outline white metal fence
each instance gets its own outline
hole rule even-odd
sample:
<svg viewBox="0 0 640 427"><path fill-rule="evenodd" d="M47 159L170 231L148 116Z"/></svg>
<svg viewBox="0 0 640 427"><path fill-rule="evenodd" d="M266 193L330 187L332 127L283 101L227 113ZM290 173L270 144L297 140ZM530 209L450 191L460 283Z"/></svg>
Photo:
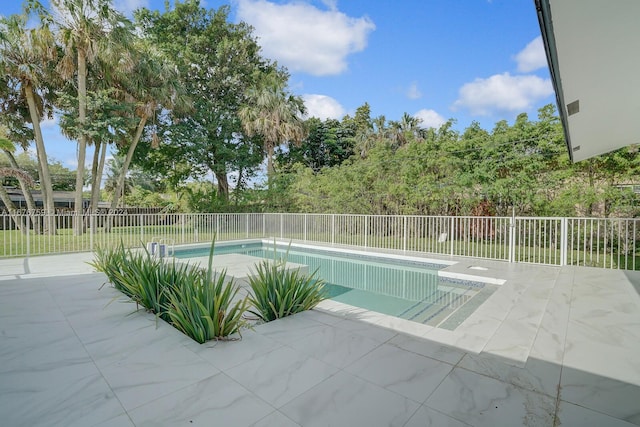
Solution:
<svg viewBox="0 0 640 427"><path fill-rule="evenodd" d="M121 212L106 214L77 215L73 213L46 215L39 213L16 212L0 214L0 258L29 256L43 254L88 251L122 242L127 247L138 246L153 240L162 240L176 245L210 241L215 237L219 240L275 237L290 240L383 249L552 265L574 265L635 270L640 268L638 260L640 219L602 218L488 217L406 216L349 215L333 214L231 214L223 213L201 214L128 214Z"/></svg>

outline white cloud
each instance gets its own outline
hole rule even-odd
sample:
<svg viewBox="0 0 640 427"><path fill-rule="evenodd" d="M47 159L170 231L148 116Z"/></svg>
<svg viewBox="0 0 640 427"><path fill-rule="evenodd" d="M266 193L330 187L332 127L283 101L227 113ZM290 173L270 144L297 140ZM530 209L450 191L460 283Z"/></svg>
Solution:
<svg viewBox="0 0 640 427"><path fill-rule="evenodd" d="M345 110L339 102L333 98L328 96L316 94L306 94L302 96L308 112L307 117L316 117L322 120L325 120L329 118L334 119L341 119L345 114Z"/></svg>
<svg viewBox="0 0 640 427"><path fill-rule="evenodd" d="M122 13L127 16L131 16L134 10L143 7L149 8L149 0L114 0L114 8Z"/></svg>
<svg viewBox="0 0 640 427"><path fill-rule="evenodd" d="M421 126L425 128L439 128L446 122L445 118L434 110L430 109L422 109L414 114L414 118L415 117L422 120Z"/></svg>
<svg viewBox="0 0 640 427"><path fill-rule="evenodd" d="M406 93L406 96L410 99L419 99L422 97L422 93L415 82L413 82L409 88Z"/></svg>
<svg viewBox="0 0 640 427"><path fill-rule="evenodd" d="M459 99L451 106L454 111L460 108L468 109L472 114L489 116L496 112L522 112L531 108L535 103L553 94L553 88L550 80L531 75L519 76L513 76L508 73L494 75L486 79L478 78L472 82L464 84L459 91Z"/></svg>
<svg viewBox="0 0 640 427"><path fill-rule="evenodd" d="M237 18L250 24L255 28L255 33L266 57L277 60L292 71L300 71L319 76L340 74L347 69L347 58L350 54L361 51L366 47L368 34L376 28L368 17L352 18L334 8L336 3L329 0L330 10L324 11L308 4L298 2L278 5L265 0L239 0Z"/></svg>
<svg viewBox="0 0 640 427"><path fill-rule="evenodd" d="M524 49L515 55L515 59L517 63L517 67L518 71L526 73L534 71L547 66L546 55L541 35L529 42Z"/></svg>

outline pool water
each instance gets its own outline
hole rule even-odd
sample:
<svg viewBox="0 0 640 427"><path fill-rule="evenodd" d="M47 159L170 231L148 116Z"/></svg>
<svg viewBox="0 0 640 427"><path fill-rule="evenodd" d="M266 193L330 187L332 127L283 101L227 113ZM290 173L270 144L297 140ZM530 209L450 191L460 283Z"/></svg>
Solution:
<svg viewBox="0 0 640 427"><path fill-rule="evenodd" d="M438 276L438 270L446 266L411 261L393 260L372 256L364 256L320 250L275 247L265 247L260 243L241 245L215 247L215 254L241 254L270 259L286 259L290 262L307 265L310 273L317 271L317 275L325 281L325 288L330 299L369 310L433 326L453 330L493 293L497 287L493 285L465 280L447 279ZM181 258L208 256L209 248L176 250L176 257Z"/></svg>

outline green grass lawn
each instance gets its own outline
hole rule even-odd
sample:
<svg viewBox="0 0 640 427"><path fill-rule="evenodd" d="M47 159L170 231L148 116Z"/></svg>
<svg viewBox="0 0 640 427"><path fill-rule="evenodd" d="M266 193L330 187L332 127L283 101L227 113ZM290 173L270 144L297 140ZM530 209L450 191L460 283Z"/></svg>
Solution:
<svg viewBox="0 0 640 427"><path fill-rule="evenodd" d="M287 233L281 236L279 231L274 233L253 231L241 224L217 224L218 232L216 233L214 224L208 225L187 223L178 223L169 225L115 226L108 231L105 227L96 228L94 232L75 236L71 228L59 228L55 235L36 234L32 229L28 235L19 231L0 231L0 257L18 257L48 254L90 251L98 247L112 247L122 242L126 247L140 247L151 241L163 241L170 245L175 245L211 242L214 238L218 241L252 238L265 238L274 237L295 240L382 249L388 249L456 256L466 256L502 260L508 260L508 249L503 239L498 242L469 239L463 239L440 241L435 237L415 237L405 240L400 236L367 236L357 233L337 233L333 236L330 232ZM640 270L640 255L636 256L601 250L599 253L581 248L570 251L567 257L568 264L599 267L632 269ZM520 245L515 247L515 261L520 262L537 263L556 265L560 263L560 252L558 248Z"/></svg>

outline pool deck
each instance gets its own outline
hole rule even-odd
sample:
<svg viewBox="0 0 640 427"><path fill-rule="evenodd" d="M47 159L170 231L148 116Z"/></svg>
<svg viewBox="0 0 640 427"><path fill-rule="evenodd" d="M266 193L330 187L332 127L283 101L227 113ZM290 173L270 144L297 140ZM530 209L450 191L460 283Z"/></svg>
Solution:
<svg viewBox="0 0 640 427"><path fill-rule="evenodd" d="M252 426L522 426L640 426L640 273L580 267L549 267L479 260L442 258L459 262L445 269L449 272L507 280L470 318L452 332L324 301L316 310L255 327L238 341L197 344L167 324L136 308L111 286L100 287L107 279L84 263L93 257L89 253L0 260L0 419L5 426L164 426L189 425Z"/></svg>

